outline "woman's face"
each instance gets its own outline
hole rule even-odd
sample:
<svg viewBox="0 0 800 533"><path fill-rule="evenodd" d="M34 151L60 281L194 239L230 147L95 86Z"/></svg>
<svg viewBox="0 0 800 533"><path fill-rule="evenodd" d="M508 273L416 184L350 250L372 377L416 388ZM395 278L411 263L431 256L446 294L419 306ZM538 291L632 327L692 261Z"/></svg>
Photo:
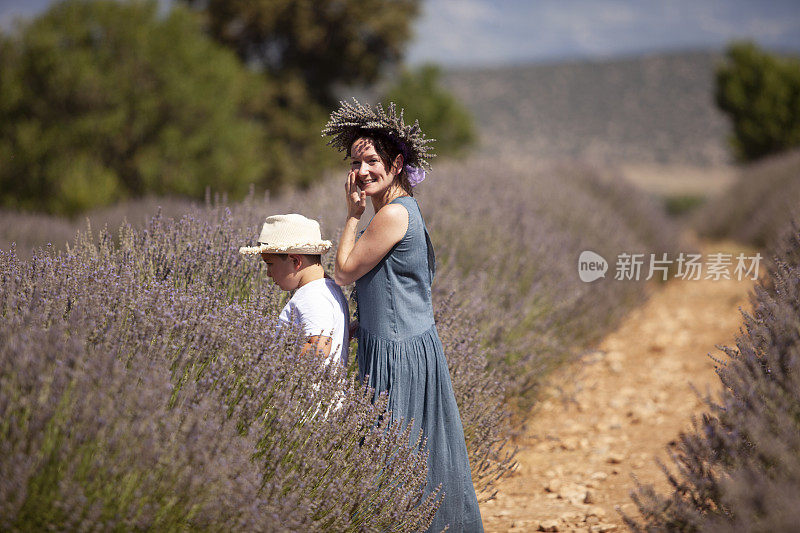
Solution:
<svg viewBox="0 0 800 533"><path fill-rule="evenodd" d="M365 192L367 196L379 195L387 190L395 180L400 161L396 161L394 168L387 168L375 149L373 142L367 138L359 138L353 144L350 151L351 159L351 170L356 171L356 182L359 188Z"/></svg>

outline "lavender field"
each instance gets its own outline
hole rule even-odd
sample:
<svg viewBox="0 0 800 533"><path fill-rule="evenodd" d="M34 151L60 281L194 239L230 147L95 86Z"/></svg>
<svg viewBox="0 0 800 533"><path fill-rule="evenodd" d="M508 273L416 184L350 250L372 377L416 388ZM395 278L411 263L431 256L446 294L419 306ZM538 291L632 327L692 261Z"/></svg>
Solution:
<svg viewBox="0 0 800 533"><path fill-rule="evenodd" d="M742 312L740 329L734 345L718 346L720 352L712 354L720 387L704 397L702 415L692 418L691 427L677 435L670 447L670 461L661 465L666 483L657 488L651 483L638 483L631 495L638 513L624 514L625 524L634 532L667 531L793 531L797 529L798 512L796 503L800 492L800 447L798 427L800 403L797 369L800 351L800 214L795 203L790 221L776 231L767 250L767 271L750 295L752 311Z"/></svg>
<svg viewBox="0 0 800 533"><path fill-rule="evenodd" d="M419 505L425 466L397 428L381 429L380 412L349 377L309 359L298 359L296 338L275 336L275 317L284 296L269 284L262 266L235 253L239 246L253 241L266 214L297 211L320 220L325 235L334 238L342 217L340 176L333 174L311 190L227 205L221 200L200 206L169 205L170 215L154 213L148 222L84 231L70 242L29 249L13 245L2 252L3 371L0 391L3 425L1 480L3 528L40 527L78 528L101 522L111 527L378 530L413 530L423 526L435 510L435 498ZM435 242L439 266L435 288L436 310L467 437L474 480L482 498L490 497L494 481L507 473L512 463L510 409L528 409L547 370L578 354L646 294L642 283L606 280L584 285L574 273L578 254L585 248L609 255L625 251L676 250L680 242L657 204L597 169L581 165L537 166L487 159L442 163L417 193ZM50 237L72 231L70 224L31 215L25 222ZM107 219L134 218L126 205Z"/></svg>
<svg viewBox="0 0 800 533"><path fill-rule="evenodd" d="M334 241L344 220L343 169L331 170L314 186L273 196L252 195L236 204L211 193L204 204L166 198L131 201L71 219L0 210L0 530L55 530L412 531L426 528L436 510L438 494L423 500L426 462L400 427L387 427L381 408L354 378L354 368L343 371L299 355L298 335L276 333L276 317L287 297L269 282L263 263L238 255L238 247L254 243L266 215L295 212L320 220L324 237ZM666 215L661 201L623 181L614 164L625 161L707 165L724 163L724 123L704 97L714 54L685 55L596 65L544 66L500 76L490 72L451 73L448 84L473 107L482 126L482 145L464 159L435 161L431 177L415 190L436 250L435 312L463 422L475 485L482 502L492 497L498 481L512 472L516 454L510 438L536 405L538 392L554 368L576 360L648 296L650 282L614 280L613 269L602 279L586 284L577 277L578 255L588 249L610 259L622 253L669 254L691 250L680 224ZM736 210L731 199L696 215L721 217ZM796 155L772 164L795 172ZM584 99L597 85L592 79L606 80L590 102ZM663 88L671 72L682 82ZM617 96L618 86L641 88ZM732 233L733 223L719 222Z"/></svg>

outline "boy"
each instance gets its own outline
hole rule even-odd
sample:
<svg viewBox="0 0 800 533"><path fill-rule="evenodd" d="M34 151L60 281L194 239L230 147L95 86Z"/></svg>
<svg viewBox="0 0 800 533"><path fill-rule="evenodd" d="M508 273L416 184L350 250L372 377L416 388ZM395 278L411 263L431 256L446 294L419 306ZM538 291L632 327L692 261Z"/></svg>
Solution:
<svg viewBox="0 0 800 533"><path fill-rule="evenodd" d="M326 363L332 360L346 367L349 343L349 316L347 303L339 286L325 274L319 257L331 247L331 241L322 240L318 222L298 214L268 216L263 226L257 246L239 248L242 254L260 254L267 266L267 275L284 291L294 291L293 295L280 314L279 319L283 324L299 324L307 338L301 353L320 352L326 356Z"/></svg>

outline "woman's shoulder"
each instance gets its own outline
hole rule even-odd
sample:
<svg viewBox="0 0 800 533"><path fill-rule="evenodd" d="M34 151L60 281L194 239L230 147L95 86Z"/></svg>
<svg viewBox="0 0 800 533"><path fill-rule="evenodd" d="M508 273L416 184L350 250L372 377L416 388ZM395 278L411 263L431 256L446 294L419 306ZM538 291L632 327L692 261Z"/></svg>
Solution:
<svg viewBox="0 0 800 533"><path fill-rule="evenodd" d="M391 203L382 207L373 217L370 221L364 233L365 236L370 234L370 239L377 239L382 242L394 244L401 240L406 233L409 226L409 212L402 204Z"/></svg>
<svg viewBox="0 0 800 533"><path fill-rule="evenodd" d="M384 207L394 206L401 207L402 211L398 210L398 213L405 215L410 219L417 217L421 217L421 211L416 199L410 196L402 196L395 199Z"/></svg>
<svg viewBox="0 0 800 533"><path fill-rule="evenodd" d="M409 210L407 206L402 203L394 202L385 205L377 212L370 223L371 224L375 222L379 224L406 225L409 217Z"/></svg>

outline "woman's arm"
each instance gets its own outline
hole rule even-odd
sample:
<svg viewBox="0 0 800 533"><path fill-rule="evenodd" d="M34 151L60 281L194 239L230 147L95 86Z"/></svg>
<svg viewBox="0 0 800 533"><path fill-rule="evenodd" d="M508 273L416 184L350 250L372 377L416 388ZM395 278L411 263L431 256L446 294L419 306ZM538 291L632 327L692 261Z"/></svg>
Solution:
<svg viewBox="0 0 800 533"><path fill-rule="evenodd" d="M352 283L371 270L391 249L394 245L402 239L408 229L408 212L404 206L397 204L387 204L376 213L360 239L356 240L357 225L365 208L366 197L363 191L359 192L355 183L355 174L351 170L346 186L348 209L348 217L341 235L335 263L334 280L341 286Z"/></svg>

